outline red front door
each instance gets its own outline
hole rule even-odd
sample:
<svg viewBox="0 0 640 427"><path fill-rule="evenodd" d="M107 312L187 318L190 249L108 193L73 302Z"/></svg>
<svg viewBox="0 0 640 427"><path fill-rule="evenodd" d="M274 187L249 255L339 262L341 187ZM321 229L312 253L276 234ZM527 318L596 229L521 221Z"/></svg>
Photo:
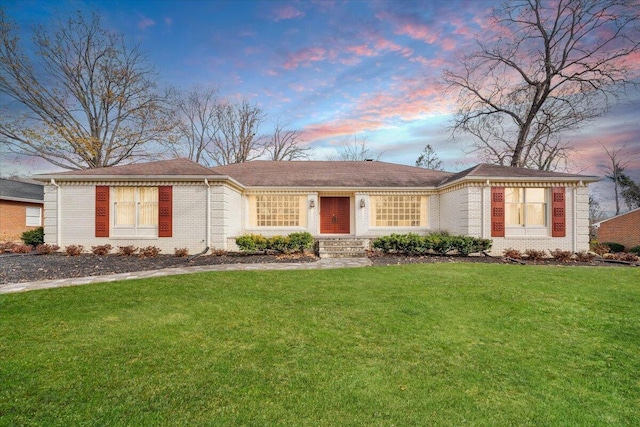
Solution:
<svg viewBox="0 0 640 427"><path fill-rule="evenodd" d="M320 197L320 232L323 234L350 234L350 197Z"/></svg>

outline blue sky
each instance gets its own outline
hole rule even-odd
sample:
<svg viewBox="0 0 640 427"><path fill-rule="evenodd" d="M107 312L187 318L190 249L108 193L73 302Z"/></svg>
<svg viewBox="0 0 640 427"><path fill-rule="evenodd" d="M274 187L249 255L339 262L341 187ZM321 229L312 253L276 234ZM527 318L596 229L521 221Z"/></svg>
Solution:
<svg viewBox="0 0 640 427"><path fill-rule="evenodd" d="M356 134L386 161L413 165L426 143L434 147L448 170L458 170L477 163L477 159L465 154L469 140L464 138L454 143L445 128L454 109L453 96L444 94L439 82L442 69L452 65L457 57L475 46L475 39L483 30L483 18L496 1L247 1L5 1L5 8L11 18L18 22L28 39L31 25L47 22L57 11L63 14L76 10L100 12L106 27L125 34L127 40L138 43L155 67L163 84L189 88L195 86L216 86L224 97L248 100L261 106L272 120L279 119L304 132L304 138L314 149L314 157L322 160L335 153L344 137ZM572 158L571 171L598 175L597 164L605 160L599 142L609 146L626 143L632 152L640 152L639 94L635 93L612 112L567 138L580 147ZM1 165L28 174L51 170L51 166L35 161L7 165L6 159ZM640 179L639 159L628 169L636 179ZM269 122L262 130L269 134Z"/></svg>

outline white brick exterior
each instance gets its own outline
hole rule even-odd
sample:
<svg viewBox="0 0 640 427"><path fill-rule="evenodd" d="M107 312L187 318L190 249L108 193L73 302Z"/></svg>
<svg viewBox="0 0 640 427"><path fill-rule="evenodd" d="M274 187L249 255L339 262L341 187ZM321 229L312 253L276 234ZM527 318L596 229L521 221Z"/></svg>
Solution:
<svg viewBox="0 0 640 427"><path fill-rule="evenodd" d="M297 190L281 191L276 188L259 192L245 192L238 186L229 182L208 182L202 181L172 182L168 181L156 182L60 182L46 185L44 198L45 242L62 246L83 245L87 252L94 246L110 243L113 247L131 245L139 247L156 246L165 254L173 254L175 248L187 248L191 254L201 252L207 245L213 250L237 250L235 238L243 234L254 233L266 236L285 235L295 232L307 231L315 237L320 237L320 205L322 196L349 197L351 217L350 235L362 238L373 238L394 233L411 233L425 234L429 232L446 231L452 234L488 238L493 240L492 254L500 256L505 248L551 250L558 248L576 252L588 249L588 187L577 183L521 183L515 182L486 184L475 182L465 182L443 189L367 191L357 190L329 191ZM95 238L95 189L96 185L120 186L169 185L173 186L173 237L115 237ZM508 227L504 238L491 237L491 189L493 185L514 187L565 186L566 237L552 238L550 234L534 236L510 236ZM427 225L420 227L374 227L371 220L372 197L381 194L403 195L421 195L426 204ZM262 194L295 194L303 198L303 223L298 227L251 227L250 196Z"/></svg>

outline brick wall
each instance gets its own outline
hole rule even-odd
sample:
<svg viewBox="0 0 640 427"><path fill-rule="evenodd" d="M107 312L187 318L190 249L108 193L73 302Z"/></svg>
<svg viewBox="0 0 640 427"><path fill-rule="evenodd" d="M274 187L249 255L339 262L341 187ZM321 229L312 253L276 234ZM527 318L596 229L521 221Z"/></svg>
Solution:
<svg viewBox="0 0 640 427"><path fill-rule="evenodd" d="M4 200L0 200L0 242L19 242L23 232L37 228L36 226L26 226L26 207L38 207L42 208L42 204L12 201ZM42 211L41 213L41 226L42 224Z"/></svg>
<svg viewBox="0 0 640 427"><path fill-rule="evenodd" d="M627 250L635 246L640 245L640 209L638 209L601 223L597 233L598 242L613 242L623 244Z"/></svg>

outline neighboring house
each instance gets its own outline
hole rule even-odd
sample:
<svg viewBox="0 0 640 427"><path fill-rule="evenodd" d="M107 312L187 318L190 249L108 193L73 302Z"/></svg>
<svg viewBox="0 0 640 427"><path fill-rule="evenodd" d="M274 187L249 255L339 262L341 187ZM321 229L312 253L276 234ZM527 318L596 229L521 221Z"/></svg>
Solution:
<svg viewBox="0 0 640 427"><path fill-rule="evenodd" d="M15 241L19 241L23 232L39 227L43 225L43 199L44 188L42 184L0 178L0 242Z"/></svg>
<svg viewBox="0 0 640 427"><path fill-rule="evenodd" d="M501 254L504 248L588 250L588 184L597 181L595 177L486 165L480 165L456 174L376 161L351 162L333 161L306 161L288 162L258 161L208 168L184 159L42 175L37 178L48 182L45 188L45 241L62 246L80 244L87 247L104 244L160 247L164 253L173 253L174 248L187 248L192 254L206 248L236 250L235 238L248 232L268 236L307 231L317 238L351 237L364 240L394 233L424 233L440 231L493 239L493 254Z"/></svg>
<svg viewBox="0 0 640 427"><path fill-rule="evenodd" d="M593 225L597 228L597 237L599 242L612 242L621 244L625 246L626 251L636 246L640 245L640 207L630 211L599 222Z"/></svg>

